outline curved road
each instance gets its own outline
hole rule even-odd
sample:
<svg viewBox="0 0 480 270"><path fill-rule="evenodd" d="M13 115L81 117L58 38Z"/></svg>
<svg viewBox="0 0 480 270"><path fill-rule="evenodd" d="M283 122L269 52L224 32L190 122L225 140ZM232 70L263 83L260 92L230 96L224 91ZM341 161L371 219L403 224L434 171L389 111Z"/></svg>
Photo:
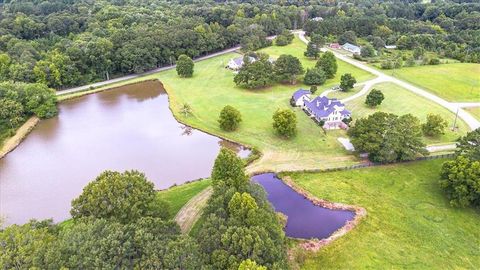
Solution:
<svg viewBox="0 0 480 270"><path fill-rule="evenodd" d="M339 59L359 68L371 73L377 76L377 78L366 82L364 88L358 93L350 98L342 100L345 102L362 95L368 92L368 89L375 84L381 82L391 82L401 86L406 89L432 101L444 107L454 113L458 113L458 117L462 119L473 130L480 127L480 122L467 112L461 108L465 105L477 105L478 103L467 104L457 103L451 103L425 90L411 84L388 75L363 63L349 57L328 49L330 51ZM295 31L303 42L308 44L309 41L306 39L304 31Z"/></svg>

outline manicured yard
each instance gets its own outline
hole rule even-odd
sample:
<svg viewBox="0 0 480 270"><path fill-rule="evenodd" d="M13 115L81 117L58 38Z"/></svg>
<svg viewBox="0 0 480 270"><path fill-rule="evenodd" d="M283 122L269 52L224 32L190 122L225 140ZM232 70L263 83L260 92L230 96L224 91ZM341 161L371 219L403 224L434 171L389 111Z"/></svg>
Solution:
<svg viewBox="0 0 480 270"><path fill-rule="evenodd" d="M178 211L192 198L203 190L210 185L210 180L199 180L201 181L196 181L178 186L172 187L168 189L160 191L157 194L158 197L163 199L167 201L169 205L170 218L174 218Z"/></svg>
<svg viewBox="0 0 480 270"><path fill-rule="evenodd" d="M466 63L454 63L452 64L446 64L431 66L424 66L408 67L395 70L393 74L394 76L424 88L441 97L452 102L469 102L480 101L480 64ZM386 71L387 74L392 74L392 71Z"/></svg>
<svg viewBox="0 0 480 270"><path fill-rule="evenodd" d="M444 159L403 164L327 173L287 173L300 186L311 192L314 196L336 202L358 205L366 208L368 214L358 227L321 250L316 254L309 254L303 268L308 269L480 269L480 231L477 226L480 222L480 211L471 209L458 209L450 206L438 184L438 173Z"/></svg>
<svg viewBox="0 0 480 270"><path fill-rule="evenodd" d="M471 108L465 108L465 110L472 114L475 117L480 120L480 107L473 107Z"/></svg>
<svg viewBox="0 0 480 270"><path fill-rule="evenodd" d="M428 113L440 114L448 123L451 128L455 119L455 114L435 103L417 95L393 83L382 83L374 86L373 88L380 90L384 93L385 98L382 104L376 108L370 108L365 103L365 95L346 103L346 107L352 111L352 117L356 119L364 117L377 111L382 111L399 115L405 114L409 113L417 117L423 122L425 121ZM436 138L426 138L426 144L432 144L446 142L451 142L468 131L467 125L462 120L457 120L457 125L459 126L459 130L455 132L451 131L448 127L446 134Z"/></svg>

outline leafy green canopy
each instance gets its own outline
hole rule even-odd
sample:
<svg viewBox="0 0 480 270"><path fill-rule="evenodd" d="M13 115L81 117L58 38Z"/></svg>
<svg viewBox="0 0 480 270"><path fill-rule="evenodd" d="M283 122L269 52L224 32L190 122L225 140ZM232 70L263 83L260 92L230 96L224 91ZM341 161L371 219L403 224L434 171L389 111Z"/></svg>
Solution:
<svg viewBox="0 0 480 270"><path fill-rule="evenodd" d="M212 179L214 187L214 192L208 203L203 215L204 221L196 237L206 260L204 264L214 269L236 269L243 265L241 269L257 269L258 264L263 265L270 269L286 269L286 254L285 237L279 220L268 202L264 191L260 186L249 183L245 174L243 162L230 150L222 149L216 160L212 175ZM244 268L248 266L256 266L256 268ZM259 269L266 269L261 267Z"/></svg>
<svg viewBox="0 0 480 270"><path fill-rule="evenodd" d="M177 74L181 77L191 77L193 76L194 68L194 63L192 59L186 55L182 54L183 55L180 55L176 63L176 68Z"/></svg>
<svg viewBox="0 0 480 270"><path fill-rule="evenodd" d="M425 148L425 144L421 141L422 133L420 124L418 119L410 114L399 116L382 112L377 112L365 118L361 118L356 121L354 126L349 129L348 134L357 152L364 153L368 153L369 159L375 162L389 163L390 162L412 160L421 155L427 155L428 153Z"/></svg>
<svg viewBox="0 0 480 270"><path fill-rule="evenodd" d="M220 113L219 120L218 120L220 127L221 128L226 131L233 131L237 129L239 125L242 120L240 112L235 108L229 105L228 105L224 107Z"/></svg>
<svg viewBox="0 0 480 270"><path fill-rule="evenodd" d="M80 196L72 201L71 215L76 219L83 217L105 218L125 223L131 222L143 216L151 216L164 218L168 216L168 206L164 203L156 201L155 191L153 183L147 180L144 174L137 171L126 171L123 173L111 171L105 171L94 180L87 185ZM159 207L159 203L163 205Z"/></svg>
<svg viewBox="0 0 480 270"><path fill-rule="evenodd" d="M330 52L324 52L320 57L316 64L316 68L321 68L325 73L328 79L333 79L337 71L338 67L334 54Z"/></svg>
<svg viewBox="0 0 480 270"><path fill-rule="evenodd" d="M273 127L276 132L281 136L287 138L293 137L296 133L297 127L296 128L297 122L296 116L294 112L288 109L284 109L286 110L277 110L274 114L272 118L273 118Z"/></svg>
<svg viewBox="0 0 480 270"><path fill-rule="evenodd" d="M365 101L365 105L366 104L371 107L375 107L381 105L385 97L384 96L383 92L379 91L381 90L373 89L367 96Z"/></svg>

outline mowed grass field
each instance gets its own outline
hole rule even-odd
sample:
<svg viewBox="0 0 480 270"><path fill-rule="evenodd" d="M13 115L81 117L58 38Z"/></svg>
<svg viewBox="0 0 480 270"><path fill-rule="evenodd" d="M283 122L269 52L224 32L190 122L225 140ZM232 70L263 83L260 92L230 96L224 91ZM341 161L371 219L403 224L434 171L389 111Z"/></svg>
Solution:
<svg viewBox="0 0 480 270"><path fill-rule="evenodd" d="M270 170L281 171L342 166L356 162L356 158L345 151L337 140L337 136L346 136L344 131L336 131L328 132L326 136L322 130L299 109L294 109L297 115L298 123L298 134L290 140L279 138L274 132L272 125L272 115L278 109L292 108L289 103L292 93L300 87L308 87L301 84L294 85L280 84L264 89L248 90L236 86L233 81L234 73L225 67L230 59L239 56L236 52L199 62L195 64L195 72L193 78L179 78L174 70L159 73L149 77L156 78L163 82L169 94L171 108L176 117L183 122L205 131L254 147L261 151L263 155L260 160L255 162L249 167L249 171L261 171ZM225 132L220 129L217 122L220 111L226 105L231 105L235 107L241 112L243 120L238 130L234 132ZM306 46L297 39L291 45L284 47L273 46L262 50L276 58L278 52L301 56L302 63L306 67L315 65L315 61L302 57ZM373 78L370 74L346 64L339 64L339 69L336 78L328 81L318 92L319 93L330 85L339 84L340 75L348 71L361 80ZM179 112L183 103L187 103L192 107L193 115L186 117Z"/></svg>
<svg viewBox="0 0 480 270"><path fill-rule="evenodd" d="M458 119L456 125L460 128L456 131L452 131L450 128L455 120L455 114L435 103L413 93L393 83L381 83L374 86L372 89L377 89L382 91L385 97L385 98L381 105L375 108L370 107L365 104L366 95L350 101L346 103L346 107L352 111L352 117L356 119L365 117L377 111L381 111L401 115L409 113L419 118L422 123L426 121L426 117L429 113L441 115L448 123L448 127L445 131L445 134L438 137L424 137L426 144L435 144L448 142L452 142L469 131L468 126L462 120Z"/></svg>
<svg viewBox="0 0 480 270"><path fill-rule="evenodd" d="M166 201L169 203L169 217L173 219L178 212L188 201L206 188L210 185L211 181L207 179L190 182L177 186L176 186L157 192L157 197Z"/></svg>
<svg viewBox="0 0 480 270"><path fill-rule="evenodd" d="M440 167L444 160L425 161L328 173L288 173L281 176L289 176L300 186L319 198L331 201L362 206L368 211L367 217L355 228L347 234L314 254L309 254L302 268L307 269L480 269L480 263L480 211L472 209L460 209L451 207L438 184Z"/></svg>
<svg viewBox="0 0 480 270"><path fill-rule="evenodd" d="M465 108L466 111L470 113L475 117L480 120L480 107L473 107L471 108Z"/></svg>
<svg viewBox="0 0 480 270"><path fill-rule="evenodd" d="M453 63L451 64L445 64L429 66L425 66L407 67L394 70L393 75L394 76L424 88L448 101L455 102L480 102L480 64L466 63ZM387 71L388 74L392 74L392 71Z"/></svg>

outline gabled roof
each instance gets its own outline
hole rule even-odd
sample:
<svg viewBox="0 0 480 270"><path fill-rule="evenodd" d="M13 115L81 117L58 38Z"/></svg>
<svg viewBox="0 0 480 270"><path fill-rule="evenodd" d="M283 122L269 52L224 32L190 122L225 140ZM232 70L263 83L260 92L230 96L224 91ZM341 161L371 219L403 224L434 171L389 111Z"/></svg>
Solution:
<svg viewBox="0 0 480 270"><path fill-rule="evenodd" d="M336 110L335 106L340 107L344 107L343 103L336 99L330 99L324 96L319 96L309 102L310 101L305 101L305 106L311 111L314 116L318 118L327 117ZM351 113L347 110L343 109L341 113L343 114L341 115L347 115Z"/></svg>
<svg viewBox="0 0 480 270"><path fill-rule="evenodd" d="M308 90L302 89L300 89L293 93L293 96L292 96L295 101L296 101L300 98L305 95L309 95L312 93Z"/></svg>
<svg viewBox="0 0 480 270"><path fill-rule="evenodd" d="M242 66L244 62L244 60L243 62L244 56L240 56L242 57L239 57L232 59L234 63L238 66ZM254 62L256 59L250 56L247 57L249 58L251 62Z"/></svg>
<svg viewBox="0 0 480 270"><path fill-rule="evenodd" d="M346 43L342 45L343 48L347 50L360 50L360 47L357 46L349 43Z"/></svg>

